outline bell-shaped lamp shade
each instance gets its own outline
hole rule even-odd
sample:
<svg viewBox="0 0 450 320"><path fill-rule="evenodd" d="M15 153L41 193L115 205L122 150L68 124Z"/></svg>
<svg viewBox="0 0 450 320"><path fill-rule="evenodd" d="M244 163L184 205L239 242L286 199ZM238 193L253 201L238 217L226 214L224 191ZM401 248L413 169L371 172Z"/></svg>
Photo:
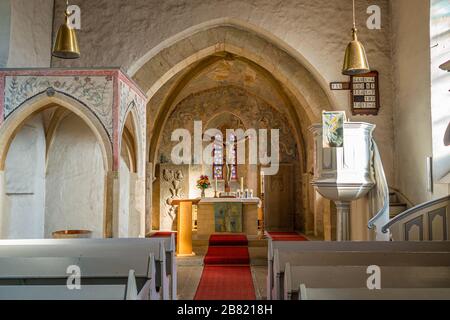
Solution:
<svg viewBox="0 0 450 320"><path fill-rule="evenodd" d="M356 75L363 74L370 72L370 69L366 53L364 47L361 42L358 41L356 28L353 29L353 40L349 44L346 49L344 62L342 74L352 76Z"/></svg>
<svg viewBox="0 0 450 320"><path fill-rule="evenodd" d="M66 22L60 26L58 31L53 50L52 54L56 57L64 59L75 59L80 57L80 52L79 48L75 29L74 29L69 26L67 16L66 18Z"/></svg>

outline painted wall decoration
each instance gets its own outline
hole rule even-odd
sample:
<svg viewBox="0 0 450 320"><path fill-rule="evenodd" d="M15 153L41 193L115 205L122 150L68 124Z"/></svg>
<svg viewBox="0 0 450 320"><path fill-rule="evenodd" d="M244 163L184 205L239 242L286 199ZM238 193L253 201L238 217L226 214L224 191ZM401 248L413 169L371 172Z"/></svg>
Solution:
<svg viewBox="0 0 450 320"><path fill-rule="evenodd" d="M113 150L113 170L118 170L122 128L126 119L127 112L134 107L137 120L137 137L140 148L138 159L144 159L146 147L146 109L147 97L134 82L130 79L118 68L112 69L76 69L72 70L46 69L0 70L0 114L4 115L0 119L0 125L28 100L40 94L51 96L57 92L78 101L94 114L106 131ZM143 176L145 161L141 160L139 173Z"/></svg>
<svg viewBox="0 0 450 320"><path fill-rule="evenodd" d="M344 146L344 132L345 112L323 112L322 115L323 139L323 148L340 148Z"/></svg>
<svg viewBox="0 0 450 320"><path fill-rule="evenodd" d="M4 99L4 117L5 119L13 112L24 102L34 96L51 88L59 92L65 93L77 99L82 102L96 114L106 129L111 138L113 134L113 125L111 112L113 104L113 76L80 76L76 75L68 76L17 76L7 76L5 80Z"/></svg>
<svg viewBox="0 0 450 320"><path fill-rule="evenodd" d="M234 115L241 120L245 128L264 129L280 129L280 160L283 162L289 162L297 160L298 156L296 143L292 135L292 130L287 119L286 115L280 112L263 100L248 94L245 90L235 87L219 87L192 95L180 102L169 118L162 133L158 159L170 162L171 151L177 142L171 142L171 133L176 129L183 128L193 132L193 121L202 121L205 127L211 128L210 120L225 112L230 113Z"/></svg>
<svg viewBox="0 0 450 320"><path fill-rule="evenodd" d="M242 203L214 203L215 225L215 232L242 233Z"/></svg>

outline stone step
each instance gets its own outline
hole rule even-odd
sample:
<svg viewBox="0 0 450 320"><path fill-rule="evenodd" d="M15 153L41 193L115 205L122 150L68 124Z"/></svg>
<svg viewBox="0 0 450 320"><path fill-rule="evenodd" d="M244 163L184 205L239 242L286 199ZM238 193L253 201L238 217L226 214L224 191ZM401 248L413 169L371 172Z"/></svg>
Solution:
<svg viewBox="0 0 450 320"><path fill-rule="evenodd" d="M407 204L403 203L390 203L390 217L391 219L398 215L407 210Z"/></svg>

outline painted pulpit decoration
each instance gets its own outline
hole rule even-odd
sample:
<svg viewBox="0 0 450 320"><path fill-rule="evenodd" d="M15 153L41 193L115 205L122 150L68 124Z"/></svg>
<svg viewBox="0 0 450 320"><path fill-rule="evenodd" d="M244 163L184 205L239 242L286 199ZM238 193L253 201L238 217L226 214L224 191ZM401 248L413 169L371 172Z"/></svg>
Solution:
<svg viewBox="0 0 450 320"><path fill-rule="evenodd" d="M240 233L242 233L242 203L214 203L215 225L215 232Z"/></svg>
<svg viewBox="0 0 450 320"><path fill-rule="evenodd" d="M344 124L346 117L345 112L341 112L322 112L323 140L323 148L342 148L344 145Z"/></svg>

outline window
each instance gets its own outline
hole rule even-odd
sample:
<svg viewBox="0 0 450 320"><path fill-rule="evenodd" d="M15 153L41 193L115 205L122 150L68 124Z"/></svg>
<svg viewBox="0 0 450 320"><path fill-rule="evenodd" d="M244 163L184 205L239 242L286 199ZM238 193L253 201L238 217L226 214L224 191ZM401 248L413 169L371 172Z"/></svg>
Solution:
<svg viewBox="0 0 450 320"><path fill-rule="evenodd" d="M220 180L224 180L225 176L226 152L227 147L222 141L222 137L219 133L215 138L215 144L213 152L213 178ZM231 153L230 157L233 159L231 166L230 164L231 176L231 180L238 180L237 169L237 138L234 134L230 134L227 140L227 144L232 144Z"/></svg>

